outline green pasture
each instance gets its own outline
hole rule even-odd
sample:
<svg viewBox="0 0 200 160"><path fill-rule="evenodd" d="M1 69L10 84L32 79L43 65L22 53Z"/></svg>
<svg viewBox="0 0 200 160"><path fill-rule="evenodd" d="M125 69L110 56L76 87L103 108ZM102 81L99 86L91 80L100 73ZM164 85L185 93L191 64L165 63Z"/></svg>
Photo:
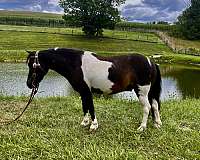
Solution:
<svg viewBox="0 0 200 160"><path fill-rule="evenodd" d="M26 27L12 26L8 26L0 25L0 34L1 38L0 45L0 61L11 60L15 60L13 59L21 60L25 58L25 50L38 50L57 47L63 47L76 48L93 51L102 54L111 54L138 53L142 53L147 55L167 53L171 52L169 48L164 45L154 34L146 33L132 32L129 34L125 32L119 31L115 31L105 30L105 36L101 38L88 38L82 35L81 29L75 29L71 28L65 29L56 28Z"/></svg>
<svg viewBox="0 0 200 160"><path fill-rule="evenodd" d="M4 25L0 25L0 31L7 31L26 32L32 32L47 33L60 34L64 34L80 36L84 36L84 35L81 28L54 28L44 27L26 26L20 26ZM142 41L147 42L158 43L162 43L162 42L158 37L151 33L139 32L118 31L114 30L104 30L104 37L116 39L129 40Z"/></svg>
<svg viewBox="0 0 200 160"><path fill-rule="evenodd" d="M63 159L99 159L112 160L119 159L123 160L130 159L187 159L196 160L200 158L200 138L199 134L200 128L199 124L200 120L199 99L191 99L163 102L161 109L161 118L163 125L161 129L154 128L151 117L148 121L148 129L141 133L137 133L137 128L142 120L142 112L139 102L134 102L122 100L99 98L95 98L94 101L96 112L99 123L99 129L94 133L90 133L88 127L84 128L80 126L81 121L83 117L80 98L75 96L67 97L41 98L35 99L29 108L21 118L16 122L7 126L0 126L0 159ZM17 115L26 103L28 97L8 97L0 96L0 107L1 105L0 115L1 119L10 119Z"/></svg>
<svg viewBox="0 0 200 160"><path fill-rule="evenodd" d="M200 50L200 40L186 40L178 38L174 38L175 44L181 48L194 48Z"/></svg>
<svg viewBox="0 0 200 160"><path fill-rule="evenodd" d="M156 35L152 33L136 32L131 32L111 30L104 30L104 37L98 38L88 38L84 36L80 28L52 28L44 27L22 26L4 25L0 25L0 35L1 39L0 44L0 62L18 62L26 60L26 54L25 50L39 50L57 47L76 48L85 50L89 50L103 55L114 55L136 53L140 53L149 56L156 55L160 55L162 56L156 60L160 61L169 62L190 63L200 64L200 57L181 54L177 54L171 51Z"/></svg>

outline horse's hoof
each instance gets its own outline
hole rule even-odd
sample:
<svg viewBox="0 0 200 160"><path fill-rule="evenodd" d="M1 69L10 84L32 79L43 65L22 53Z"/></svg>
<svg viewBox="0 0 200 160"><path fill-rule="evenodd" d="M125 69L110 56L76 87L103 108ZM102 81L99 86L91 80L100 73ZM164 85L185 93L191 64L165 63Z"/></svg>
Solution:
<svg viewBox="0 0 200 160"><path fill-rule="evenodd" d="M145 126L141 126L137 129L138 132L142 132L147 128Z"/></svg>
<svg viewBox="0 0 200 160"><path fill-rule="evenodd" d="M90 131L89 129L90 132L96 131L98 127L98 123L93 123L93 121L90 127Z"/></svg>
<svg viewBox="0 0 200 160"><path fill-rule="evenodd" d="M162 122L160 121L161 122L156 122L155 121L154 126L159 129L160 127L161 129Z"/></svg>
<svg viewBox="0 0 200 160"><path fill-rule="evenodd" d="M81 123L81 126L85 127L89 125L90 124L89 117L88 119L84 119Z"/></svg>

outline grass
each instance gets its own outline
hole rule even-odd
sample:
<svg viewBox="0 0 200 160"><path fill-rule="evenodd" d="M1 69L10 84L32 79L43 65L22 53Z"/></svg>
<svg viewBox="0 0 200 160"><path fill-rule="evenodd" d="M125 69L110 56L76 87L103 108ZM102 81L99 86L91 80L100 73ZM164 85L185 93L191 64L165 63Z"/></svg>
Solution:
<svg viewBox="0 0 200 160"><path fill-rule="evenodd" d="M186 40L178 38L174 38L172 39L176 42L175 43L178 47L179 48L192 48L199 49L200 51L200 40Z"/></svg>
<svg viewBox="0 0 200 160"><path fill-rule="evenodd" d="M79 36L84 35L81 28L54 28L44 27L26 26L20 26L4 25L0 25L0 31L7 31L26 32L32 32L47 33L60 34L77 35ZM162 43L162 42L158 37L151 33L137 32L118 31L116 30L104 30L104 37L116 39L127 40L135 40L147 42L158 43Z"/></svg>
<svg viewBox="0 0 200 160"><path fill-rule="evenodd" d="M123 35L125 33L118 31L114 32L114 36L112 31L106 30L104 35L107 37L96 39L87 38L80 35L81 31L80 29L74 29L74 34L78 33L79 36L75 36L71 34L71 30L67 29L63 32L64 29L55 29L35 27L24 27L0 26L0 34L1 38L0 45L0 61L11 60L11 61L15 59L20 60L25 59L25 50L38 50L57 47L61 47L78 48L86 50L90 50L102 54L118 54L138 52L148 55L151 55L155 53L167 52L171 52L170 49L165 46L154 34L150 34L138 33L134 32L128 35L127 37ZM136 40L134 39L139 36L140 40ZM144 40L148 37L148 40ZM146 37L143 39L141 38Z"/></svg>
<svg viewBox="0 0 200 160"><path fill-rule="evenodd" d="M162 129L158 130L153 127L151 117L148 122L148 129L144 132L138 134L136 130L142 117L141 109L138 102L134 102L101 98L94 98L95 107L100 127L95 133L90 133L87 128L83 128L79 125L82 119L81 102L79 97L73 96L64 98L58 97L35 99L30 107L19 121L7 126L1 126L0 131L0 159L88 159L165 159L199 159L200 150L199 123L200 120L199 99L191 99L162 102L161 116L163 124ZM26 104L26 97L10 97L0 96L0 104L1 108L0 113L0 118L12 118Z"/></svg>

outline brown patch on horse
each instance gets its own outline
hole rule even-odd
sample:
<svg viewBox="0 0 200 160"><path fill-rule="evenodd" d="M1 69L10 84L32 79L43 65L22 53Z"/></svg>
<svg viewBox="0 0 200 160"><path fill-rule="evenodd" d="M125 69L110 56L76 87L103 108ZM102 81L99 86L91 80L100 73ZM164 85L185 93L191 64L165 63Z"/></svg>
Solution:
<svg viewBox="0 0 200 160"><path fill-rule="evenodd" d="M111 89L112 91L112 93L117 93L123 91L123 90L130 91L133 89L134 81L135 77L134 79L134 76L131 71L128 71L128 72L121 74L123 75L119 77L121 78L113 85Z"/></svg>

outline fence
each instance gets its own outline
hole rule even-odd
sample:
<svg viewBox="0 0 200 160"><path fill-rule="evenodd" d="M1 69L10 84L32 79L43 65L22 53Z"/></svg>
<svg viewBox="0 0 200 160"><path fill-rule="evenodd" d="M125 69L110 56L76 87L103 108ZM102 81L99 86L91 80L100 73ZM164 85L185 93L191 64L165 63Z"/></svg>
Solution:
<svg viewBox="0 0 200 160"><path fill-rule="evenodd" d="M115 29L124 31L133 32L144 32L153 33L157 35L161 40L162 41L170 48L176 53L186 54L189 55L200 56L200 49L189 47L183 47L183 46L179 40L168 35L167 32L168 31L175 29L175 26L163 25L144 24L129 23L121 23L117 24Z"/></svg>
<svg viewBox="0 0 200 160"><path fill-rule="evenodd" d="M113 38L119 38L140 41L145 41L157 43L160 41L156 38L152 39L147 35L143 35L142 33L146 33L146 32L150 33L154 33L167 45L175 52L184 54L200 56L200 50L195 48L183 48L175 39L167 35L166 31L171 31L169 30L174 29L175 26L166 25L150 24L134 23L126 22L116 23L115 30L117 30L131 32L142 32L140 35L135 36L131 36L127 33L122 38L121 34L119 37L115 31L114 30L111 36ZM71 26L68 24L62 19L51 19L41 18L25 17L4 16L0 17L0 24L13 25L33 26L46 27L66 28L67 27L74 27L76 26ZM76 30L72 30L71 33L73 35L80 35L80 31L79 34Z"/></svg>
<svg viewBox="0 0 200 160"><path fill-rule="evenodd" d="M181 44L176 38L170 37L167 33L159 31L156 31L155 34L157 34L163 42L175 52L178 53L185 54L189 55L200 56L200 50L196 48L184 48Z"/></svg>

